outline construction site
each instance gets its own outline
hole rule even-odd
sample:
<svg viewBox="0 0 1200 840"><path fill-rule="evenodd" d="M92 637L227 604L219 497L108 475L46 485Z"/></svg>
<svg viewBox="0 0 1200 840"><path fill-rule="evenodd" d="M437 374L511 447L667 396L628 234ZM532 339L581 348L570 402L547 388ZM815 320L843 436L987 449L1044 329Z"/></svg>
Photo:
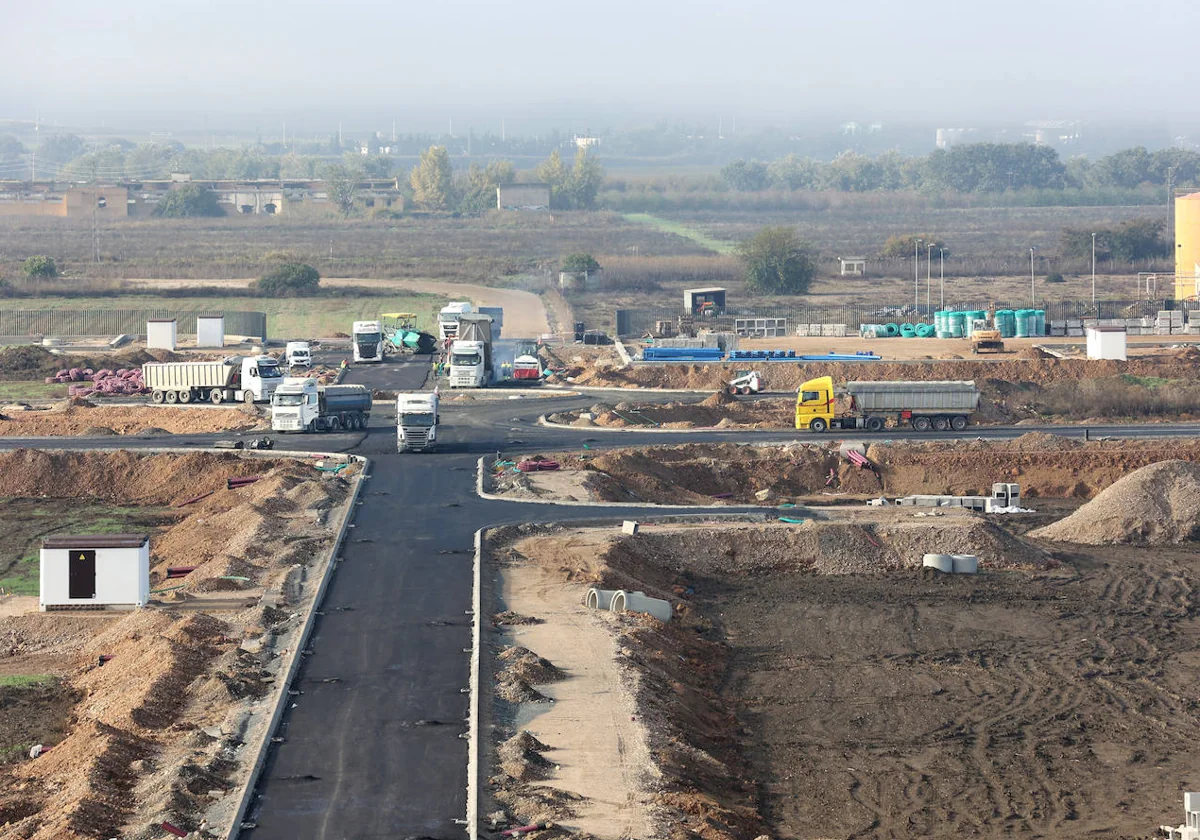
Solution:
<svg viewBox="0 0 1200 840"><path fill-rule="evenodd" d="M359 468L348 461L326 469L312 460L211 453L173 454L15 450L0 454L5 489L0 504L0 579L0 634L4 656L0 668L0 820L3 836L12 838L155 837L233 823L249 777L272 727L272 712L286 686L300 636L315 599ZM46 546L66 533L78 544L110 545L124 533L148 541L147 600L141 609L46 607ZM39 546L42 552L42 604L39 608Z"/></svg>
<svg viewBox="0 0 1200 840"><path fill-rule="evenodd" d="M1198 757L1190 686L1198 676L1193 585L1200 468L1192 441L1077 443L1033 433L1009 442L873 444L862 467L841 458L836 445L753 446L693 444L588 453L513 456L516 464L553 463L557 470L495 466L485 488L538 501L694 505L695 513L665 509L637 522L504 527L489 532L485 594L491 619L484 638L498 654L490 660L496 754L485 809L496 825L566 826L584 836L773 837L1143 836L1175 807ZM905 494L984 494L997 476L1020 484L1022 507L1002 515L897 502ZM960 575L929 558L969 558ZM721 506L758 505L758 514L720 513Z"/></svg>

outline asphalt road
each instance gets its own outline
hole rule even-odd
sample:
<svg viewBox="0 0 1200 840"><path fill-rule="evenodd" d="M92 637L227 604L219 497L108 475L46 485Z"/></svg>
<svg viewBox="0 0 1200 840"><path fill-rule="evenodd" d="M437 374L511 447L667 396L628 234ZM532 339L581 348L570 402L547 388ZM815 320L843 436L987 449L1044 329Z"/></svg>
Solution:
<svg viewBox="0 0 1200 840"><path fill-rule="evenodd" d="M465 803L467 694L473 535L478 528L506 522L635 517L646 511L483 501L474 492L475 465L481 453L572 449L586 443L593 448L710 441L831 440L837 436L793 432L708 431L696 433L612 432L547 428L536 425L537 415L607 400L607 395L486 400L456 403L443 397L442 450L433 454L395 454L394 413L376 410L365 433L276 436L281 449L352 451L373 458L371 476L321 612L295 687L302 691L283 720L284 742L272 748L249 818L257 827L244 834L253 840L393 840L412 837L461 838ZM354 368L346 380L385 390L418 390L429 372L428 361L410 359ZM974 427L962 433L891 432L883 440L1010 438L1038 430L1082 438L1083 427ZM1091 436L1152 438L1200 434L1200 423L1092 427ZM120 438L121 447L210 446L213 441L261 434ZM0 439L0 447L113 448L113 438Z"/></svg>

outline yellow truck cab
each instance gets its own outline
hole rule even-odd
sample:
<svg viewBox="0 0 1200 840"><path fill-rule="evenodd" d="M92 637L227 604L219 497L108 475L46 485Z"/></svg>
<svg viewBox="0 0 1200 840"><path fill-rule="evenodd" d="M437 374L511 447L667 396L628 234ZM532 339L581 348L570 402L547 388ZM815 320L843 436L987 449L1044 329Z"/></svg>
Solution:
<svg viewBox="0 0 1200 840"><path fill-rule="evenodd" d="M882 432L890 420L897 429L905 423L917 431L961 432L966 429L970 417L978 408L980 393L973 381L859 381L846 383L842 392L849 397L849 405L841 416L836 413L836 394L832 377L825 376L806 381L798 391L794 427L820 433L831 429Z"/></svg>
<svg viewBox="0 0 1200 840"><path fill-rule="evenodd" d="M798 391L795 414L795 428L822 432L829 428L833 419L835 410L834 384L831 377L825 376L806 381Z"/></svg>

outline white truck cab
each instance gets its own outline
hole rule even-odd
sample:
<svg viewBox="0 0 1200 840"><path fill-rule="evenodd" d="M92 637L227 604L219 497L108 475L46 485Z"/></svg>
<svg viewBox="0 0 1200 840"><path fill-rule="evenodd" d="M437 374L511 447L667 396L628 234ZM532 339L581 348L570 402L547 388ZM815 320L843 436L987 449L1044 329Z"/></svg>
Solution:
<svg viewBox="0 0 1200 840"><path fill-rule="evenodd" d="M382 362L384 353L384 339L382 322L377 321L353 321L352 330L353 361L375 363Z"/></svg>
<svg viewBox="0 0 1200 840"><path fill-rule="evenodd" d="M438 410L439 398L437 393L400 393L397 398L397 451L402 452L418 450L427 451L435 449L439 419Z"/></svg>
<svg viewBox="0 0 1200 840"><path fill-rule="evenodd" d="M471 302L451 302L439 312L439 339L444 342L448 340L455 340L458 336L458 327L459 315L473 313Z"/></svg>
<svg viewBox="0 0 1200 840"><path fill-rule="evenodd" d="M487 361L488 349L486 342L478 341L457 340L451 345L449 383L451 388L482 388L487 384L488 378Z"/></svg>
<svg viewBox="0 0 1200 840"><path fill-rule="evenodd" d="M310 346L308 342L297 341L295 342L287 342L285 352L285 359L288 367L298 367L307 368L311 367L312 362Z"/></svg>

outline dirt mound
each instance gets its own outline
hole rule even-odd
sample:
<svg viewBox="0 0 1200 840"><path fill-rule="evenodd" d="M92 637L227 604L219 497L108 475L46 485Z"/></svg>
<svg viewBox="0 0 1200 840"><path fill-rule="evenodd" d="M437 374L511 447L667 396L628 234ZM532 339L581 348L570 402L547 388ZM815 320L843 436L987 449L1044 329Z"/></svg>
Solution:
<svg viewBox="0 0 1200 840"><path fill-rule="evenodd" d="M1167 545L1191 542L1200 538L1200 465L1182 460L1169 460L1143 467L1114 483L1077 511L1064 519L1033 532L1032 536L1058 541L1092 545L1118 544Z"/></svg>
<svg viewBox="0 0 1200 840"><path fill-rule="evenodd" d="M545 684L564 679L564 673L547 659L538 656L526 648L516 645L500 653L497 658L504 664L504 673L513 678L523 680L531 685Z"/></svg>
<svg viewBox="0 0 1200 840"><path fill-rule="evenodd" d="M548 748L529 733L523 732L502 743L498 749L500 769L511 778L519 782L525 782L547 778L553 769L553 764L540 754Z"/></svg>
<svg viewBox="0 0 1200 840"><path fill-rule="evenodd" d="M147 350L143 348L134 348L110 354L57 354L37 345L18 345L0 349L0 371L4 371L4 378L9 380L34 381L55 376L60 370L74 368L100 370L104 369L115 370L139 367L148 362L161 362L187 360L187 356L164 350Z"/></svg>
<svg viewBox="0 0 1200 840"><path fill-rule="evenodd" d="M502 699L510 703L518 704L525 703L539 703L548 702L549 698L537 691L526 681L507 672L502 672L496 676L497 684L497 695Z"/></svg>
<svg viewBox="0 0 1200 840"><path fill-rule="evenodd" d="M736 399L724 390L718 390L699 404L706 407L721 407L736 402Z"/></svg>
<svg viewBox="0 0 1200 840"><path fill-rule="evenodd" d="M67 436L101 434L140 435L156 428L160 433L181 434L198 434L265 429L267 424L256 416L237 410L135 406L95 406L89 403L64 403L51 410L13 412L0 419L0 436L22 437L27 436ZM99 433L95 429L107 429Z"/></svg>
<svg viewBox="0 0 1200 840"><path fill-rule="evenodd" d="M1017 353L1017 358L1027 360L1033 360L1052 359L1056 357L1042 349L1038 347L1027 347Z"/></svg>

